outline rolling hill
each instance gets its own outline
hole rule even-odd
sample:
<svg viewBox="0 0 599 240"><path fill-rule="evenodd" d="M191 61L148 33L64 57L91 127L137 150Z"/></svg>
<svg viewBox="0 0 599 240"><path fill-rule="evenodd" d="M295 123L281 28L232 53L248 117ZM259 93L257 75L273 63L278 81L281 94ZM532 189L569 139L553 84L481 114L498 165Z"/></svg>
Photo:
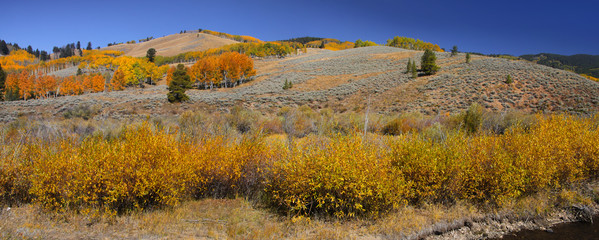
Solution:
<svg viewBox="0 0 599 240"><path fill-rule="evenodd" d="M544 53L533 55L524 55L520 56L521 58L540 64L560 69L573 71L580 74L584 74L599 78L599 55L593 55L579 54L568 56L556 54Z"/></svg>
<svg viewBox="0 0 599 240"><path fill-rule="evenodd" d="M132 44L125 44L127 43L102 48L102 50L114 50L123 51L125 55L136 57L141 57L145 56L149 48L153 48L157 50L157 55L162 56L173 56L182 53L192 51L203 51L208 49L221 47L230 44L239 43L236 41L211 35L194 31L180 34L174 34L154 39L144 42Z"/></svg>
<svg viewBox="0 0 599 240"><path fill-rule="evenodd" d="M431 115L461 112L475 102L491 111L502 112L514 110L532 113L549 112L593 113L599 110L599 84L573 73L525 61L479 56L473 56L470 64L465 63L463 54L453 57L448 53L437 53L437 64L442 68L436 75L419 77L414 79L404 72L408 59L419 60L423 52L397 48L377 46L335 51L309 49L308 53L282 58L269 58L255 61L257 73L255 80L234 88L213 90L188 90L191 101L180 105L168 103L166 96L167 90L165 84L143 88L131 88L123 91L24 101L6 102L0 103L6 111L0 112L0 121L8 121L22 115L60 116L65 111L79 105L95 106L100 109L99 118L129 118L133 116L166 116L199 109L223 110L236 105L267 112L275 112L282 107L307 105L315 109L330 108L336 111L364 111L368 107L373 112L387 113L418 112ZM282 87L285 81L293 82L293 88L284 91ZM510 85L505 82L508 75L514 80Z"/></svg>

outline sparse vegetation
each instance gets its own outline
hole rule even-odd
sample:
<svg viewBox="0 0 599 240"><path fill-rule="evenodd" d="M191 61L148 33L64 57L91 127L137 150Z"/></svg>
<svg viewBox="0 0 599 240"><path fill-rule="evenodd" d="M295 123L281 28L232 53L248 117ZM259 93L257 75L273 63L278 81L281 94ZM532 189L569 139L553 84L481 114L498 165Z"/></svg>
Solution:
<svg viewBox="0 0 599 240"><path fill-rule="evenodd" d="M465 59L466 57L466 63L470 63L471 59L471 57L470 53L466 53Z"/></svg>

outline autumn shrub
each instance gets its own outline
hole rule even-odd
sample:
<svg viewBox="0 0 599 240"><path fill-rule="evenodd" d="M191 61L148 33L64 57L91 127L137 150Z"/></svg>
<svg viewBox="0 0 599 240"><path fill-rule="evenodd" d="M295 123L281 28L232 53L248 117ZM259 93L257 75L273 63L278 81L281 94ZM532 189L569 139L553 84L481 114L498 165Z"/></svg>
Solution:
<svg viewBox="0 0 599 240"><path fill-rule="evenodd" d="M92 118L100 112L100 111L99 107L95 106L85 105L78 105L73 107L66 110L63 114L64 118L68 119L73 118L81 118L85 120L88 120Z"/></svg>
<svg viewBox="0 0 599 240"><path fill-rule="evenodd" d="M222 197L249 196L256 196L260 194L267 171L272 163L279 155L276 147L266 145L263 138L259 135L247 135L239 139L232 141L222 136L216 136L203 139L196 145L193 153L194 157L193 162L189 163L189 168L193 170L192 175L193 180L190 184L191 189L190 191L195 198L206 197Z"/></svg>
<svg viewBox="0 0 599 240"><path fill-rule="evenodd" d="M270 117L272 118L265 119L261 119L261 120L258 124L265 134L281 134L285 131L283 131L282 121L281 117Z"/></svg>
<svg viewBox="0 0 599 240"><path fill-rule="evenodd" d="M55 151L46 150L39 158L34 161L34 167L31 179L32 185L30 192L35 198L37 202L50 209L78 209L89 206L104 209L109 212L114 211L121 212L133 209L144 209L149 207L165 205L176 205L184 196L184 187L188 181L189 169L183 163L191 161L190 146L184 143L176 141L173 135L161 130L154 132L147 123L140 127L125 129L118 139L107 141L99 137L89 138L79 144L65 139Z"/></svg>
<svg viewBox="0 0 599 240"><path fill-rule="evenodd" d="M39 148L31 144L16 145L8 144L3 144L0 148L0 205L11 205L30 202L31 198L29 192L31 181L29 177L32 172L32 160L30 157L39 153Z"/></svg>
<svg viewBox="0 0 599 240"><path fill-rule="evenodd" d="M240 106L235 106L230 110L230 114L227 115L228 123L239 132L244 133L248 132L251 130L256 128L255 124L258 119L258 114Z"/></svg>
<svg viewBox="0 0 599 240"><path fill-rule="evenodd" d="M390 167L391 163L384 152L379 148L362 145L361 135L341 136L323 140L313 137L297 145L295 149L282 161L276 162L266 185L266 192L270 205L284 212L295 215L308 215L317 214L342 218L363 215L375 216L403 204L406 184L401 175Z"/></svg>
<svg viewBox="0 0 599 240"><path fill-rule="evenodd" d="M340 217L377 216L407 203L418 205L429 203L451 204L461 202L497 207L537 193L558 193L564 205L579 200L569 192L559 193L560 189L570 189L579 183L596 179L599 175L599 136L598 119L567 115L538 115L527 117L506 114L498 123L513 122L501 133L483 130L474 135L447 125L441 119L416 119L418 131L393 135L364 134L358 123L365 115L348 113L336 115L327 111L317 112L305 107L301 109L286 109L272 121L277 128L296 127L296 119L283 119L294 114L318 127L321 121L329 129L348 123L342 132L315 130L290 142L284 135L264 137L260 131L248 131L242 134L235 130L216 130L229 124L228 114L184 113L178 120L178 126L169 127L167 120L159 124L143 123L129 124L106 137L103 129L122 125L102 125L94 121L72 120L56 123L20 120L0 126L0 200L4 205L34 202L56 211L94 209L111 213L118 213L174 205L187 199L210 197L220 198L241 196L260 201L280 212L295 215L312 215ZM95 129L92 134L76 130L77 126Z"/></svg>
<svg viewBox="0 0 599 240"><path fill-rule="evenodd" d="M283 109L278 113L283 119L282 123L283 131L287 134L294 137L305 137L311 133L316 132L316 124L314 119L317 114L313 112L310 108L303 108L298 109Z"/></svg>
<svg viewBox="0 0 599 240"><path fill-rule="evenodd" d="M408 199L413 203L418 203L424 201L442 201L456 198L452 194L452 178L458 169L454 169L459 161L459 155L454 151L441 145L428 140L414 137L403 137L391 139L388 143L391 150L390 158L390 162L393 167L402 174L409 187Z"/></svg>

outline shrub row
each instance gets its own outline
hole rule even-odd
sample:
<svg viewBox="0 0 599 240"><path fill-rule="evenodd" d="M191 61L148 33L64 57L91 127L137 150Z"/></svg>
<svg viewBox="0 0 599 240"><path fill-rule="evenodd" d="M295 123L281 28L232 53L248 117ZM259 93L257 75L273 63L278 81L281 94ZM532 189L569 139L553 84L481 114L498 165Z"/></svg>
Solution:
<svg viewBox="0 0 599 240"><path fill-rule="evenodd" d="M209 197L229 197L242 196L263 201L267 205L284 213L294 215L323 215L343 218L357 216L375 216L406 204L418 204L428 202L451 203L459 200L499 207L508 201L540 191L555 189L596 178L599 172L599 133L596 119L558 115L552 116L537 116L536 123L527 127L516 126L509 129L502 135L487 133L472 134L465 131L443 130L444 138L431 138L411 132L395 136L357 133L322 135L311 135L291 142L284 138L274 139L254 133L233 137L218 134L191 136L153 127L148 123L135 127L126 127L115 137L90 136L82 140L66 137L55 143L33 139L22 141L5 131L2 136L4 143L0 149L0 197L5 204L33 201L53 210L67 210L98 209L111 213L175 205L186 199Z"/></svg>

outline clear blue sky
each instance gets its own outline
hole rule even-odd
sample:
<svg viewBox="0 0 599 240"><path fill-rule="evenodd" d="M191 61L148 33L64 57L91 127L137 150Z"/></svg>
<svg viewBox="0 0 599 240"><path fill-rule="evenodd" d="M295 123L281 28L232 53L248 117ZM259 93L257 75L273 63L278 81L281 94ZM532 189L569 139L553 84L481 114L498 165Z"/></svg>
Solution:
<svg viewBox="0 0 599 240"><path fill-rule="evenodd" d="M10 0L0 2L0 39L17 43L22 47L30 46L51 52L53 46L60 46L79 41L84 48L90 40L94 48L98 46L104 47L110 42L124 42L152 36L157 37L177 33L181 30L208 29L233 34L254 36L263 40L277 40L305 36L328 37L351 41L359 39L383 43L394 36L405 36L439 44L443 48L449 49L456 44L460 51L488 53L506 53L516 55L545 52L564 54L599 54L599 0L545 1L509 0L501 1L461 0L455 1L411 0L313 1L243 1L223 0L201 1L165 0L129 1L70 1Z"/></svg>

